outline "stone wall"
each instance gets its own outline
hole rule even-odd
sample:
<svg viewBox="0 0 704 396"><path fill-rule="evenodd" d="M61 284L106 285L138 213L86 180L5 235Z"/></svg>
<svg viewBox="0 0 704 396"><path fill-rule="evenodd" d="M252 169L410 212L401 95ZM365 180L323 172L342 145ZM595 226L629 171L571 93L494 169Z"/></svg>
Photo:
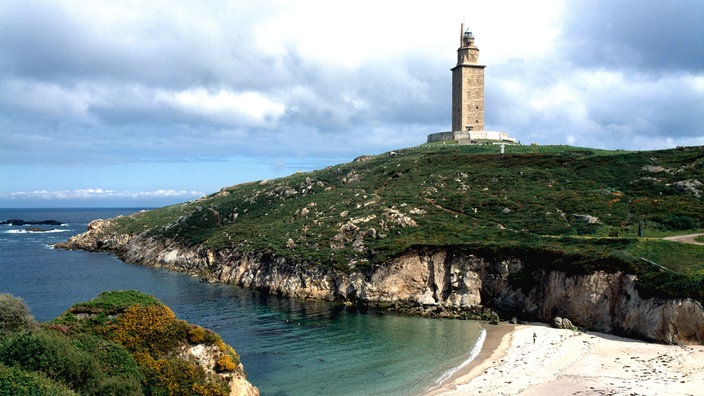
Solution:
<svg viewBox="0 0 704 396"><path fill-rule="evenodd" d="M517 139L511 137L508 133L496 131L455 131L451 132L442 132L429 134L427 140L428 143L448 141L457 141L458 143L465 144L473 142L487 142L485 141L493 142L518 143Z"/></svg>

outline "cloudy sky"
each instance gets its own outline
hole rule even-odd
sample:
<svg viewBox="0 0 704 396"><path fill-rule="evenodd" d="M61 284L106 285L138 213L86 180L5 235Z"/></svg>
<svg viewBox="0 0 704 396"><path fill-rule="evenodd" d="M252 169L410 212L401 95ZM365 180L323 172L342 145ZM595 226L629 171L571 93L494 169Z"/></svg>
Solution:
<svg viewBox="0 0 704 396"><path fill-rule="evenodd" d="M482 63L486 64L486 130L507 131L523 143L562 144L613 149L649 150L704 143L704 2L697 0L441 1L278 1L270 0L195 1L5 0L0 1L0 207L35 206L156 206L193 199L229 185L316 169L351 160L360 154L374 154L423 143L428 133L450 130L450 69L455 64L461 22L474 32Z"/></svg>

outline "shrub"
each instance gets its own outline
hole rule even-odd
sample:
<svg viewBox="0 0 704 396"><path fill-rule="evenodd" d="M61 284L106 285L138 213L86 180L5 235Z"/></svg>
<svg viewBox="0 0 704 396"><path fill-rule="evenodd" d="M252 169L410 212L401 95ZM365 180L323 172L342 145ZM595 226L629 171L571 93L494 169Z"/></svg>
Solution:
<svg viewBox="0 0 704 396"><path fill-rule="evenodd" d="M43 330L32 333L24 332L14 334L6 339L0 346L0 362L9 366L17 366L29 371L39 371L45 373L50 379L63 382L76 391L86 394L92 394L98 387L101 369L97 362L90 353L80 350L64 335L50 331Z"/></svg>
<svg viewBox="0 0 704 396"><path fill-rule="evenodd" d="M12 332L20 330L26 330L34 327L35 322L29 310L22 299L13 296L9 294L0 294L0 333L5 332Z"/></svg>
<svg viewBox="0 0 704 396"><path fill-rule="evenodd" d="M229 394L229 390L225 384L205 383L207 384L194 384L192 387L193 394L203 396L221 396Z"/></svg>
<svg viewBox="0 0 704 396"><path fill-rule="evenodd" d="M203 369L191 363L181 360L166 358L160 358L156 359L145 353L137 353L136 357L145 372L144 391L146 395L167 395L171 396L190 395L227 395L229 391L223 379L209 379Z"/></svg>
<svg viewBox="0 0 704 396"><path fill-rule="evenodd" d="M112 377L108 377L103 380L93 394L103 396L140 395L144 394L141 381L136 381L131 378L127 379L123 377L113 376Z"/></svg>
<svg viewBox="0 0 704 396"><path fill-rule="evenodd" d="M699 227L699 221L696 219L689 216L681 215L673 215L663 220L662 222L668 229L677 230L685 230L694 229Z"/></svg>
<svg viewBox="0 0 704 396"><path fill-rule="evenodd" d="M0 364L0 395L41 395L64 396L74 396L78 394L64 385L53 381L41 373L26 371L17 366L10 367Z"/></svg>
<svg viewBox="0 0 704 396"><path fill-rule="evenodd" d="M219 342L221 342L221 338L214 332L196 325L191 325L188 334L188 342L192 344L200 344L213 345Z"/></svg>
<svg viewBox="0 0 704 396"><path fill-rule="evenodd" d="M231 372L237 369L237 365L232 361L232 357L228 354L222 354L217 360L215 366L215 370L218 372Z"/></svg>
<svg viewBox="0 0 704 396"><path fill-rule="evenodd" d="M189 328L188 324L184 321L176 319L174 313L167 307L163 305L142 306L136 305L128 308L118 317L114 324L109 325L109 332L111 339L132 351L145 351L157 355L167 353L187 339Z"/></svg>
<svg viewBox="0 0 704 396"><path fill-rule="evenodd" d="M216 363L216 371L220 372L225 371L229 372L237 370L240 364L240 358L233 348L225 343L218 335L215 344L223 355L220 357Z"/></svg>
<svg viewBox="0 0 704 396"><path fill-rule="evenodd" d="M138 364L132 356L125 348L118 344L87 333L74 336L74 342L77 347L86 352L90 353L99 363L102 369L109 377L104 378L99 385L99 392L95 392L102 395L110 395L141 394L141 383L143 376Z"/></svg>
<svg viewBox="0 0 704 396"><path fill-rule="evenodd" d="M192 344L200 344L205 342L206 338L206 330L199 326L191 326L189 330L188 337L188 341Z"/></svg>

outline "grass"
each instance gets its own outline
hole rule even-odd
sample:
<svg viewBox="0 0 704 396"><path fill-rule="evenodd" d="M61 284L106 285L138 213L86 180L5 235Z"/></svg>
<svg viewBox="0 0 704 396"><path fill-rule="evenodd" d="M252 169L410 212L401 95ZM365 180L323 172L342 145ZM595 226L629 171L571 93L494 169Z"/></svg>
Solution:
<svg viewBox="0 0 704 396"><path fill-rule="evenodd" d="M665 263L667 268L674 272L686 274L700 274L704 275L704 246L698 246L675 242L649 238L647 239L639 239L626 250L631 257L638 258L643 258L659 264Z"/></svg>
<svg viewBox="0 0 704 396"><path fill-rule="evenodd" d="M137 305L146 306L161 305L160 301L154 297L140 292L127 290L129 291L108 291L100 293L98 297L87 302L76 304L72 306L70 311L75 314L80 313L88 313L90 314L103 313L107 315L113 315L124 312L128 308Z"/></svg>
<svg viewBox="0 0 704 396"><path fill-rule="evenodd" d="M431 144L378 155L368 159L277 179L230 186L199 200L116 219L112 231L173 239L185 245L285 258L296 265L366 272L411 249L441 249L455 246L489 253L516 252L527 255L547 254L557 262L571 261L571 267L582 272L595 266L585 257L594 256L597 262L614 264L610 272L622 267L641 276L656 271L643 263L642 257L686 276L696 276L704 268L704 247L662 241L652 237L692 232L704 228L704 200L693 181L704 181L704 147L693 147L643 152L611 151L563 146L507 146L503 156L495 145L476 146Z"/></svg>

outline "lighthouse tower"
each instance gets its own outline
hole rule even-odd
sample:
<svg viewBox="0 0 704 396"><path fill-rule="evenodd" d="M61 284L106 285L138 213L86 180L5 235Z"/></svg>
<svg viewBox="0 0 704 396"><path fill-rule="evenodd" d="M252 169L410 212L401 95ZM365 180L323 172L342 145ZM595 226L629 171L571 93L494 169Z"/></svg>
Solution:
<svg viewBox="0 0 704 396"><path fill-rule="evenodd" d="M457 51L457 65L452 69L452 131L484 131L484 70L486 66L478 63L479 49L475 46L474 37L470 31L464 29L464 23L461 27L460 46Z"/></svg>
<svg viewBox="0 0 704 396"><path fill-rule="evenodd" d="M458 144L520 144L518 140L505 132L493 131L485 131L484 116L484 65L479 64L479 50L474 43L474 37L470 31L465 31L464 24L461 25L460 46L457 51L457 65L451 69L452 73L452 131L432 133L428 135L427 143L443 142L454 142Z"/></svg>

